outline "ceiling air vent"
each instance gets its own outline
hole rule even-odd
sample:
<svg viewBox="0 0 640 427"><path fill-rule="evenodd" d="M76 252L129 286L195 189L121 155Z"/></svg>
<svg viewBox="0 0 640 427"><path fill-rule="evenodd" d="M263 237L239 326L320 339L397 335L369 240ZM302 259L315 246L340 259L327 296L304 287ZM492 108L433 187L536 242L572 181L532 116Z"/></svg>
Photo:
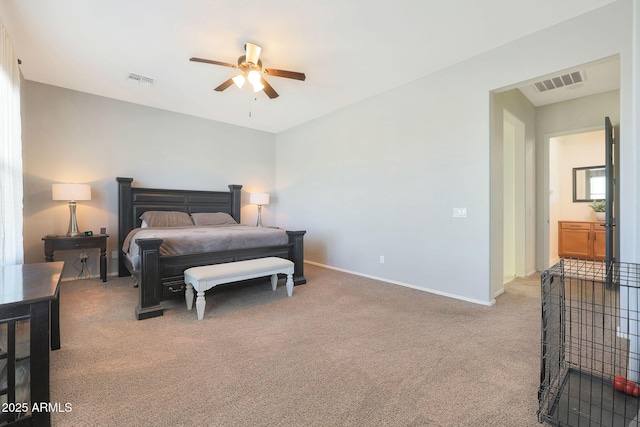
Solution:
<svg viewBox="0 0 640 427"><path fill-rule="evenodd" d="M577 71L554 77L537 82L533 83L534 86L538 92L546 92L551 90L584 82L586 80L585 75L583 71Z"/></svg>
<svg viewBox="0 0 640 427"><path fill-rule="evenodd" d="M134 73L130 73L128 77L128 79L130 82L138 84L142 86L146 86L148 87L152 86L155 82L153 78L142 76Z"/></svg>

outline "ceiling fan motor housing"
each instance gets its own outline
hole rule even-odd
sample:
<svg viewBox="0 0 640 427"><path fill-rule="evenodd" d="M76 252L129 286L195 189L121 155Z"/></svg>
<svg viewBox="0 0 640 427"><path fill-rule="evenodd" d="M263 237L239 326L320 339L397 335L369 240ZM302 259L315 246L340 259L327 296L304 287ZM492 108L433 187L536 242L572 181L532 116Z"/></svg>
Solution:
<svg viewBox="0 0 640 427"><path fill-rule="evenodd" d="M259 58L256 65L250 62L247 62L246 57L246 55L243 55L238 58L238 68L243 71L249 71L253 70L262 71L262 62Z"/></svg>

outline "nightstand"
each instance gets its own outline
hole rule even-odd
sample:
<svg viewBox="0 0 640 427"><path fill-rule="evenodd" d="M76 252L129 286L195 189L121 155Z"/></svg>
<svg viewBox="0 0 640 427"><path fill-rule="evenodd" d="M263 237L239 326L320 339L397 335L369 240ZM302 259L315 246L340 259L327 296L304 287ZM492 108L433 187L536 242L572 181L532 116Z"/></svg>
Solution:
<svg viewBox="0 0 640 427"><path fill-rule="evenodd" d="M87 249L96 248L100 249L100 278L106 283L107 265L106 251L108 235L104 234L96 234L98 235L69 237L65 236L47 236L43 237L44 245L45 261L50 262L54 261L53 254L55 250L64 250Z"/></svg>

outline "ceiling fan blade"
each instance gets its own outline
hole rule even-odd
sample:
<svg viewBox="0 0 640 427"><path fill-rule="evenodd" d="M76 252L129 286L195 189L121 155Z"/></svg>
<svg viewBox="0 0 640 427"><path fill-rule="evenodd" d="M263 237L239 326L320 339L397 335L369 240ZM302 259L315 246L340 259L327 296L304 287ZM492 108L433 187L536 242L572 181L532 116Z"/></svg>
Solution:
<svg viewBox="0 0 640 427"><path fill-rule="evenodd" d="M268 69L264 69L264 71L267 75L286 78L294 79L298 80L305 81L306 77L304 73L297 72L291 71L281 70L270 68Z"/></svg>
<svg viewBox="0 0 640 427"><path fill-rule="evenodd" d="M258 65L258 62L261 51L261 47L256 45L252 43L246 43L245 46L246 57L246 61L255 65Z"/></svg>
<svg viewBox="0 0 640 427"><path fill-rule="evenodd" d="M264 86L263 90L267 96L271 99L277 98L279 95L267 81L263 78L261 78L261 82Z"/></svg>
<svg viewBox="0 0 640 427"><path fill-rule="evenodd" d="M189 61L198 62L211 64L230 67L235 68L237 68L237 65L229 63L206 59L193 57L189 59L191 60Z"/></svg>
<svg viewBox="0 0 640 427"><path fill-rule="evenodd" d="M220 91L220 92L225 90L233 84L234 84L234 82L232 78L227 80L214 89L216 91Z"/></svg>

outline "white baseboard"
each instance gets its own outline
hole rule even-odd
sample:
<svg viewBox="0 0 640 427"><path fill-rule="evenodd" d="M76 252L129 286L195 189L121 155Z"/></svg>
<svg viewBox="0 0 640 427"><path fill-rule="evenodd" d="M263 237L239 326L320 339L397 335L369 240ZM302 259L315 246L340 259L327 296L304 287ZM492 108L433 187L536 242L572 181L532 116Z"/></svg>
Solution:
<svg viewBox="0 0 640 427"><path fill-rule="evenodd" d="M468 302L485 306L491 306L495 305L495 298L488 302L465 297L458 295L440 291L428 288L420 287L414 285L396 281L361 273L339 268L307 260L303 262L320 267L355 275L392 284L410 288L422 291L447 297Z"/></svg>

